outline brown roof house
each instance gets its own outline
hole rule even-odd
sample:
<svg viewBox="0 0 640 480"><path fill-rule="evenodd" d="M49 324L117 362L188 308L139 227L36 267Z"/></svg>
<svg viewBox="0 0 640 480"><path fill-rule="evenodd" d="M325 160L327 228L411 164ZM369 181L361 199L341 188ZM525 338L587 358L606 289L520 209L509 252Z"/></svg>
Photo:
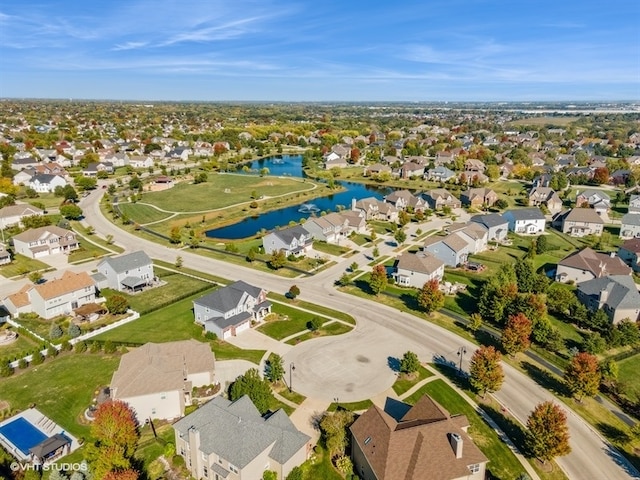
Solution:
<svg viewBox="0 0 640 480"><path fill-rule="evenodd" d="M190 339L181 341L162 343L148 343L123 355L118 368L113 375L110 387L112 398L126 402L130 405L141 423L150 418L157 419L174 419L183 416L186 405L191 405L193 388L213 384L215 358L209 344Z"/></svg>
<svg viewBox="0 0 640 480"><path fill-rule="evenodd" d="M435 279L439 282L443 279L445 262L430 254L425 252L419 252L415 254L407 252L403 252L397 259L394 265L394 271L393 275L398 285L420 288L427 282Z"/></svg>
<svg viewBox="0 0 640 480"><path fill-rule="evenodd" d="M604 220L597 214L595 210L588 208L575 208L561 213L554 219L554 224L559 224L562 232L574 237L582 237L588 235L592 235L601 236L604 225Z"/></svg>
<svg viewBox="0 0 640 480"><path fill-rule="evenodd" d="M579 251L571 254L558 262L556 273L556 281L564 283L570 282L579 283L596 278L600 278L609 275L631 275L632 271L622 260L613 253L609 254L601 253L596 252L590 248L587 247Z"/></svg>
<svg viewBox="0 0 640 480"><path fill-rule="evenodd" d="M21 254L29 258L41 258L50 255L61 253L67 254L80 247L73 231L54 226L45 226L28 230L13 237L14 249L16 254Z"/></svg>
<svg viewBox="0 0 640 480"><path fill-rule="evenodd" d="M486 188L471 188L461 193L461 198L462 204L477 208L493 206L498 199L498 195L492 189Z"/></svg>
<svg viewBox="0 0 640 480"><path fill-rule="evenodd" d="M626 240L618 249L618 256L636 272L640 272L640 238Z"/></svg>
<svg viewBox="0 0 640 480"><path fill-rule="evenodd" d="M355 473L363 480L444 480L465 479L480 480L484 479L488 460L473 442L467 433L469 423L465 415L451 416L443 407L425 394L413 407L388 398L384 410L374 405L358 418L350 427L352 438L352 454Z"/></svg>
<svg viewBox="0 0 640 480"><path fill-rule="evenodd" d="M439 188L427 191L424 196L430 208L434 210L439 210L446 206L453 208L460 208L461 204L460 200L451 194L448 190Z"/></svg>
<svg viewBox="0 0 640 480"><path fill-rule="evenodd" d="M553 189L546 187L534 187L529 193L529 206L540 206L544 204L551 214L553 214L560 212L562 208L562 201L555 191Z"/></svg>
<svg viewBox="0 0 640 480"><path fill-rule="evenodd" d="M67 270L61 277L39 285L26 285L17 292L5 298L4 303L6 307L13 316L23 313L33 312L45 319L51 319L60 315L67 315L72 313L74 309L86 304L95 302L96 298L95 282L86 272L76 273Z"/></svg>

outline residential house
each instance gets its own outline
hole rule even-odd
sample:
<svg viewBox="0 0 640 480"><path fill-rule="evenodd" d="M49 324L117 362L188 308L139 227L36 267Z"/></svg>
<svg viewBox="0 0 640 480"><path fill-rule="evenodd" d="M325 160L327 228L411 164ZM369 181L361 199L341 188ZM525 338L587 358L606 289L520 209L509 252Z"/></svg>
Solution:
<svg viewBox="0 0 640 480"><path fill-rule="evenodd" d="M436 155L435 160L435 164L436 166L441 165L451 164L455 159L457 155L453 152L444 151L442 152L437 152Z"/></svg>
<svg viewBox="0 0 640 480"><path fill-rule="evenodd" d="M561 211L562 207L562 201L558 195L553 189L546 187L534 187L529 193L529 197L528 206L539 206L543 205L548 209L551 214L555 214Z"/></svg>
<svg viewBox="0 0 640 480"><path fill-rule="evenodd" d="M467 159L464 164L464 171L470 179L473 175L479 174L483 174L486 169L486 165L482 161L475 159Z"/></svg>
<svg viewBox="0 0 640 480"><path fill-rule="evenodd" d="M274 230L263 237L262 242L265 253L270 254L282 250L287 256L292 255L305 255L312 247L313 239L313 235L302 226L298 225L292 227L288 227L280 230Z"/></svg>
<svg viewBox="0 0 640 480"><path fill-rule="evenodd" d="M27 204L17 204L4 207L0 209L0 228L3 229L14 224L22 227L22 219L35 215L39 216L44 214L43 210L40 209Z"/></svg>
<svg viewBox="0 0 640 480"><path fill-rule="evenodd" d="M68 173L62 166L55 162L49 163L40 163L33 167L36 173L42 174L57 175L62 177L66 179L70 176Z"/></svg>
<svg viewBox="0 0 640 480"><path fill-rule="evenodd" d="M7 251L5 246L1 243L0 244L0 265L5 265L11 263L11 256L9 251ZM2 323L1 320L0 323Z"/></svg>
<svg viewBox="0 0 640 480"><path fill-rule="evenodd" d="M605 214L611 209L611 199L606 193L600 190L589 189L577 194L576 199L576 207L591 207L600 215Z"/></svg>
<svg viewBox="0 0 640 480"><path fill-rule="evenodd" d="M631 239L625 240L618 250L618 257L628 265L632 268L633 271L640 273L640 238Z"/></svg>
<svg viewBox="0 0 640 480"><path fill-rule="evenodd" d="M628 212L629 213L636 213L640 214L640 195L634 194L635 195L631 195L629 203Z"/></svg>
<svg viewBox="0 0 640 480"><path fill-rule="evenodd" d="M340 240L346 237L348 233L348 220L338 213L333 212L323 216L317 217L310 217L304 224L304 229L308 231L312 235L315 240L323 241L328 243L339 244Z"/></svg>
<svg viewBox="0 0 640 480"><path fill-rule="evenodd" d="M96 177L98 173L103 171L107 173L107 174L111 174L115 171L113 163L104 161L106 162L92 162L88 164L86 168L82 172L83 176L88 177Z"/></svg>
<svg viewBox="0 0 640 480"><path fill-rule="evenodd" d="M455 172L444 166L440 165L428 170L425 175L424 178L429 181L446 182L453 178L457 177L456 176Z"/></svg>
<svg viewBox="0 0 640 480"><path fill-rule="evenodd" d="M492 207L498 199L496 192L488 188L471 188L461 193L461 201L463 205L467 205L475 208Z"/></svg>
<svg viewBox="0 0 640 480"><path fill-rule="evenodd" d="M32 157L27 157L25 158L14 158L11 164L11 169L16 171L20 171L25 169L34 168L39 162L38 160Z"/></svg>
<svg viewBox="0 0 640 480"><path fill-rule="evenodd" d="M416 177L421 177L424 175L425 165L412 162L405 162L400 168L400 177L403 179L408 179Z"/></svg>
<svg viewBox="0 0 640 480"><path fill-rule="evenodd" d="M436 279L439 283L442 279L444 274L444 269L445 263L438 258L426 252L411 253L404 252L395 260L393 276L398 285L420 288L427 282Z"/></svg>
<svg viewBox="0 0 640 480"><path fill-rule="evenodd" d="M613 252L609 254L596 252L590 248L586 247L581 250L573 253L567 256L558 262L555 277L556 281L564 283L578 283L596 278L604 277L610 275L631 275L632 270L617 256Z"/></svg>
<svg viewBox="0 0 640 480"><path fill-rule="evenodd" d="M255 480L263 477L263 472L269 470L276 472L277 478L282 479L286 478L293 468L305 462L311 450L310 437L298 430L282 408L268 415L262 416L246 394L233 402L221 396L217 396L174 424L176 453L184 459L186 468L193 478L206 478L214 480Z"/></svg>
<svg viewBox="0 0 640 480"><path fill-rule="evenodd" d="M209 344L191 339L164 343L147 343L140 347L133 349L121 356L118 369L114 372L110 385L111 399L125 401L133 410L140 425L149 419L171 420L184 416L185 407L192 404L192 388L214 384L214 355Z"/></svg>
<svg viewBox="0 0 640 480"><path fill-rule="evenodd" d="M385 173L391 174L391 170L392 170L390 166L379 163L375 163L375 164L364 167L364 176L370 176L379 175Z"/></svg>
<svg viewBox="0 0 640 480"><path fill-rule="evenodd" d="M603 233L604 221L593 209L587 208L575 208L564 212L562 212L554 218L554 224L559 224L562 232L574 237L582 237L588 235L594 235L599 236Z"/></svg>
<svg viewBox="0 0 640 480"><path fill-rule="evenodd" d="M20 185L28 185L31 179L36 173L35 168L31 168L20 171L13 176L12 183L17 186Z"/></svg>
<svg viewBox="0 0 640 480"><path fill-rule="evenodd" d="M640 238L640 213L628 213L623 216L621 220L620 237L624 239L633 238Z"/></svg>
<svg viewBox="0 0 640 480"><path fill-rule="evenodd" d="M522 234L537 234L545 232L545 217L538 207L534 207L532 208L525 208L506 211L503 215L503 218L508 221L510 231Z"/></svg>
<svg viewBox="0 0 640 480"><path fill-rule="evenodd" d="M365 233L367 230L365 215L360 211L346 210L340 212L340 215L347 220L347 229L346 234L347 236L353 233Z"/></svg>
<svg viewBox="0 0 640 480"><path fill-rule="evenodd" d="M383 409L374 404L350 426L354 472L361 480L423 480L427 478L442 480L484 480L488 461L467 433L469 422L465 415L451 415L440 405L425 394L413 406L388 398Z"/></svg>
<svg viewBox="0 0 640 480"><path fill-rule="evenodd" d="M7 309L13 316L17 316L21 313L34 313L44 319L51 319L58 316L71 314L75 310L83 305L96 302L96 292L94 280L85 272L75 273L66 270L62 277L54 279L42 284L34 285L27 284L17 292L5 298L4 303Z"/></svg>
<svg viewBox="0 0 640 480"><path fill-rule="evenodd" d="M165 158L172 160L177 160L184 161L188 160L188 156L192 154L192 150L187 147L176 147L165 154Z"/></svg>
<svg viewBox="0 0 640 480"><path fill-rule="evenodd" d="M488 241L488 229L483 225L473 222L468 223L455 223L445 227L445 231L451 234L455 233L468 243L469 249L469 254L476 254L484 251L487 249Z"/></svg>
<svg viewBox="0 0 640 480"><path fill-rule="evenodd" d="M470 222L477 223L483 226L487 229L487 241L501 242L507 238L508 230L508 222L502 215L494 213L483 215L476 215L470 218Z"/></svg>
<svg viewBox="0 0 640 480"><path fill-rule="evenodd" d="M134 168L141 169L146 169L154 166L154 160L150 156L138 155L132 155L129 160L129 165Z"/></svg>
<svg viewBox="0 0 640 480"><path fill-rule="evenodd" d="M385 202L392 204L399 210L405 210L410 207L414 212L420 211L424 211L427 206L425 201L422 197L414 195L408 190L396 190L384 198Z"/></svg>
<svg viewBox="0 0 640 480"><path fill-rule="evenodd" d="M423 250L431 254L449 266L456 267L467 262L468 255L470 254L469 243L457 233L453 233L444 237L436 236L427 238L423 246Z"/></svg>
<svg viewBox="0 0 640 480"><path fill-rule="evenodd" d="M36 174L31 177L28 186L34 190L39 193L50 193L54 192L55 188L59 186L63 187L67 185L67 181L63 177L58 175L42 174Z"/></svg>
<svg viewBox="0 0 640 480"><path fill-rule="evenodd" d="M449 207L453 209L461 207L461 203L459 199L454 196L448 191L445 189L440 188L427 191L424 196L427 203L431 209L436 210L441 210L444 206Z"/></svg>
<svg viewBox="0 0 640 480"><path fill-rule="evenodd" d="M14 250L16 254L20 254L30 258L41 258L50 255L61 253L67 254L80 247L73 231L54 226L45 226L40 228L31 229L14 236L13 239Z"/></svg>
<svg viewBox="0 0 640 480"><path fill-rule="evenodd" d="M640 294L636 285L632 277L627 275L611 275L606 277L598 278L580 283L578 285L576 294L579 300L591 311L600 310L604 310L608 316L612 323L616 324L627 318L633 322L640 320Z"/></svg>
<svg viewBox="0 0 640 480"><path fill-rule="evenodd" d="M393 205L380 200L374 197L369 197L357 201L352 198L352 211L362 212L366 220L370 220L374 219L395 222L398 220L398 209Z"/></svg>
<svg viewBox="0 0 640 480"><path fill-rule="evenodd" d="M250 328L252 321L257 322L261 321L271 312L271 304L266 298L267 293L264 289L250 285L241 280L227 286L220 288L209 294L194 300L194 310L195 322L203 326L205 331L214 333L222 340L235 336L239 333Z"/></svg>
<svg viewBox="0 0 640 480"><path fill-rule="evenodd" d="M108 288L119 291L132 292L140 290L153 283L155 277L152 259L142 250L114 257L108 257L99 262L97 266L98 273L102 274L105 278L104 287L101 283L100 288Z"/></svg>
<svg viewBox="0 0 640 480"><path fill-rule="evenodd" d="M548 173L538 175L533 179L532 183L532 187L533 189L541 187L545 188L549 188L551 183L552 177L552 175Z"/></svg>
<svg viewBox="0 0 640 480"><path fill-rule="evenodd" d="M348 161L346 157L341 156L335 152L330 152L323 157L324 165L325 170L329 170L335 167L340 168L345 168L352 165Z"/></svg>

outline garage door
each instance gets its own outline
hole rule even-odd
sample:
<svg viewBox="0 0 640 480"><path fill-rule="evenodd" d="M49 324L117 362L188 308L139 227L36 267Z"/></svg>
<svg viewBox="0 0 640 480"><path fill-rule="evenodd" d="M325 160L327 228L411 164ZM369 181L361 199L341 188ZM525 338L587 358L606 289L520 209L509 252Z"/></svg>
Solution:
<svg viewBox="0 0 640 480"><path fill-rule="evenodd" d="M223 332L223 340L225 340L232 337L232 333L231 329L229 329L224 331Z"/></svg>
<svg viewBox="0 0 640 480"><path fill-rule="evenodd" d="M248 321L241 324L236 327L236 334L237 334L250 328L250 322Z"/></svg>

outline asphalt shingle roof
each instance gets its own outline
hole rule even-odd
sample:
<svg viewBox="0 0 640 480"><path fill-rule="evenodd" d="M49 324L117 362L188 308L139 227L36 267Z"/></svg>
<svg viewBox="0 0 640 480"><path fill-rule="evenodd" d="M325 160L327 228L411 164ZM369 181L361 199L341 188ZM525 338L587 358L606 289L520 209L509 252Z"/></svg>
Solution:
<svg viewBox="0 0 640 480"><path fill-rule="evenodd" d="M111 266L112 269L117 273L123 273L127 271L151 264L153 262L150 258L144 251L140 250L127 254L116 257L108 258L104 259L97 267L105 263Z"/></svg>

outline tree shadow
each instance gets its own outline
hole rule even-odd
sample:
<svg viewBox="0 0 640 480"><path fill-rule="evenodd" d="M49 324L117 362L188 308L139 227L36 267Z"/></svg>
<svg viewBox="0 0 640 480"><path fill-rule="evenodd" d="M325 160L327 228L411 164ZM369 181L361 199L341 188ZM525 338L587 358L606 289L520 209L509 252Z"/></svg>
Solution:
<svg viewBox="0 0 640 480"><path fill-rule="evenodd" d="M498 425L513 442L517 449L525 455L530 457L531 455L527 448L526 441L526 429L512 417L508 415L506 411L497 408L491 405L481 404L480 406Z"/></svg>
<svg viewBox="0 0 640 480"><path fill-rule="evenodd" d="M400 372L400 359L393 357L389 356L387 360L388 365L391 370L395 372Z"/></svg>
<svg viewBox="0 0 640 480"><path fill-rule="evenodd" d="M537 383L547 389L557 394L561 395L570 396L564 383L549 372L546 371L533 364L526 361L522 361L521 364L529 376L531 378Z"/></svg>
<svg viewBox="0 0 640 480"><path fill-rule="evenodd" d="M607 438L611 441L617 443L622 444L627 443L630 439L629 435L615 426L611 425L601 422L600 422L595 425L598 430Z"/></svg>
<svg viewBox="0 0 640 480"><path fill-rule="evenodd" d="M637 455L633 454L629 455L629 458L627 458L621 454L619 450L615 449L611 444L607 444L605 448L608 456L618 465L632 478L638 478L640 475L638 471L634 465L638 465L640 463L640 459Z"/></svg>
<svg viewBox="0 0 640 480"><path fill-rule="evenodd" d="M456 362L446 359L442 356L438 355L434 355L433 359L435 364L434 366L440 373L446 377L459 388L465 390L470 390L471 388L468 377L465 372L460 372L456 363Z"/></svg>
<svg viewBox="0 0 640 480"><path fill-rule="evenodd" d="M374 294L373 290L372 290L367 281L361 279L357 279L354 281L354 285L358 288L365 293L372 295Z"/></svg>

